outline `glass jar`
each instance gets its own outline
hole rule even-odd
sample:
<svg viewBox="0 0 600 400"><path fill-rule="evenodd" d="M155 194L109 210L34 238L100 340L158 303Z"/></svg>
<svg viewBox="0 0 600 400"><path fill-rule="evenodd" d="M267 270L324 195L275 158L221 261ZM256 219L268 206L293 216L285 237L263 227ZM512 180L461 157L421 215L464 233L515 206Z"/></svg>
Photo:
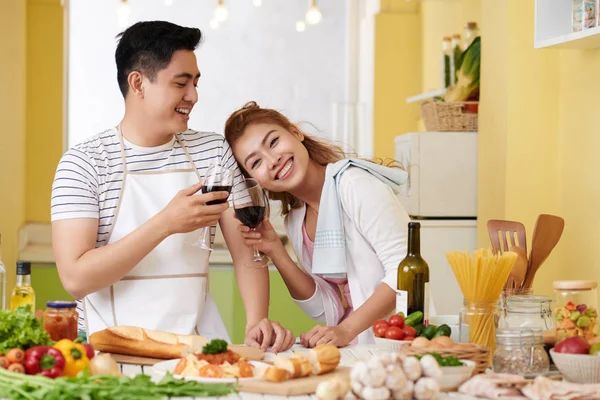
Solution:
<svg viewBox="0 0 600 400"><path fill-rule="evenodd" d="M557 341L563 340L564 338L579 335L589 340L598 335L598 306L597 281L581 281L557 281L553 282L554 292L556 337Z"/></svg>
<svg viewBox="0 0 600 400"><path fill-rule="evenodd" d="M549 371L549 358L543 346L543 337L541 329L533 328L508 328L497 330L496 339L497 346L493 356L493 371L496 373L506 373L527 376L544 374Z"/></svg>
<svg viewBox="0 0 600 400"><path fill-rule="evenodd" d="M500 314L498 301L486 302L470 302L465 299L464 304L459 316L459 341L465 343L472 343L487 346L490 350L490 362L495 346L495 334Z"/></svg>
<svg viewBox="0 0 600 400"><path fill-rule="evenodd" d="M554 321L552 317L551 299L547 296L529 295L516 295L505 298L505 312L501 314L501 318L498 326L502 328L517 328L521 327L536 328L543 330L554 330Z"/></svg>
<svg viewBox="0 0 600 400"><path fill-rule="evenodd" d="M47 307L43 315L44 328L49 334L53 341L57 341L64 339L75 340L78 335L78 314L76 310L76 303L67 301L50 301L46 303Z"/></svg>
<svg viewBox="0 0 600 400"><path fill-rule="evenodd" d="M533 295L533 288L504 288L500 296L501 316L506 316L506 307L507 299L512 296L523 295Z"/></svg>

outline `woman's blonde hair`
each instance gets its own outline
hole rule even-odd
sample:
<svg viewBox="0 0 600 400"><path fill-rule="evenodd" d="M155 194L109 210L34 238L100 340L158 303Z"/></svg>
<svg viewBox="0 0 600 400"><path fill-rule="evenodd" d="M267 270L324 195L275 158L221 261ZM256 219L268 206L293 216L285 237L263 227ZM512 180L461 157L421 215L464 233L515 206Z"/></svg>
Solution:
<svg viewBox="0 0 600 400"><path fill-rule="evenodd" d="M232 147L234 142L242 136L250 125L261 123L270 123L275 124L292 133L301 133L304 137L302 142L306 149L311 160L317 164L324 166L352 156L347 153L339 146L333 143L305 134L297 125L293 123L285 116L276 110L265 108L261 108L256 102L252 101L247 103L240 109L234 112L227 120L224 131L226 139ZM278 200L282 202L281 211L283 215L288 214L291 209L302 207L304 204L300 199L287 192L268 192L268 197L273 200ZM400 167L394 160L377 161L367 160L383 165L394 167ZM240 168L245 176L250 176L241 164Z"/></svg>

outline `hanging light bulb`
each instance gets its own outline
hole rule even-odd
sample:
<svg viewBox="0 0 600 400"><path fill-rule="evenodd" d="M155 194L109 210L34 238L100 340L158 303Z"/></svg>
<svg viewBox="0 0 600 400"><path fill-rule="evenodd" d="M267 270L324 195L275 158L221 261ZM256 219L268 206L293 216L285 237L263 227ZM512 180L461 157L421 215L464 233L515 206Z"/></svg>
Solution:
<svg viewBox="0 0 600 400"><path fill-rule="evenodd" d="M310 24L316 24L320 22L322 18L322 15L317 5L316 0L309 0L309 9L306 14L305 18L307 23Z"/></svg>
<svg viewBox="0 0 600 400"><path fill-rule="evenodd" d="M226 7L225 8L224 0L218 0L218 4L214 12L214 19L219 22L222 22L226 20L228 16L228 11Z"/></svg>
<svg viewBox="0 0 600 400"><path fill-rule="evenodd" d="M306 25L304 21L301 20L296 22L296 30L299 32L304 32L306 28Z"/></svg>
<svg viewBox="0 0 600 400"><path fill-rule="evenodd" d="M210 27L213 29L217 29L219 26L219 21L215 20L217 19L212 19L210 22Z"/></svg>
<svg viewBox="0 0 600 400"><path fill-rule="evenodd" d="M174 2L174 0L164 0L164 4L167 6L172 6Z"/></svg>
<svg viewBox="0 0 600 400"><path fill-rule="evenodd" d="M127 1L128 0L120 0L120 2L117 8L117 14L118 24L120 28L125 28L129 25L128 21L131 13L131 8Z"/></svg>
<svg viewBox="0 0 600 400"><path fill-rule="evenodd" d="M253 0L253 5L256 7L260 7L262 4L262 0Z"/></svg>

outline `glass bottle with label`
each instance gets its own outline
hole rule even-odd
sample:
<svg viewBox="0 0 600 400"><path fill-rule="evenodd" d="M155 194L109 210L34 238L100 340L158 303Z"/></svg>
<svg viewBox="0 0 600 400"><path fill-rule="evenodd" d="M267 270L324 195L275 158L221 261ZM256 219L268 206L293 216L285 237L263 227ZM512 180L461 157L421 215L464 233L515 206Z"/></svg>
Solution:
<svg viewBox="0 0 600 400"><path fill-rule="evenodd" d="M420 253L420 223L411 221L408 225L408 248L406 257L400 263L398 268L397 285L398 291L396 305L396 313L403 312L406 317L416 311L422 312L424 316L423 322L427 327L429 312L429 268L427 263L422 257Z"/></svg>
<svg viewBox="0 0 600 400"><path fill-rule="evenodd" d="M7 297L6 288L6 278L7 272L1 258L1 250L0 253L0 310L5 309L6 307L6 295ZM0 251L1 249L1 235L0 237Z"/></svg>
<svg viewBox="0 0 600 400"><path fill-rule="evenodd" d="M453 58L451 52L451 37L444 37L442 43L441 66L441 84L443 89L451 85L451 78L454 74L453 64Z"/></svg>
<svg viewBox="0 0 600 400"><path fill-rule="evenodd" d="M13 311L20 306L27 305L27 304L31 305L31 311L35 312L35 293L31 285L31 262L19 261L17 263L17 279L15 287L13 290L11 298L11 310Z"/></svg>

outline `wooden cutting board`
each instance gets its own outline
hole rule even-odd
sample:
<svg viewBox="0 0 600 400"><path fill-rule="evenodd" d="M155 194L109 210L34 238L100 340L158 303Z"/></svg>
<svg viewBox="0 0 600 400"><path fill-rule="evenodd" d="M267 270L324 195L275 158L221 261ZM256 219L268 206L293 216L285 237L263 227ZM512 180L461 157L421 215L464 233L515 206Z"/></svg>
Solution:
<svg viewBox="0 0 600 400"><path fill-rule="evenodd" d="M315 393L318 385L322 382L330 380L336 377L340 377L345 379L349 379L351 367L340 366L335 370L327 374L316 376L310 376L305 378L293 379L283 382L271 382L261 379L252 380L240 383L240 392L246 392L286 396L312 394Z"/></svg>
<svg viewBox="0 0 600 400"><path fill-rule="evenodd" d="M137 356L110 353L111 357L118 363L126 364L147 365L151 366L159 362L165 361L164 359L160 359ZM233 351L239 354L246 359L256 361L262 361L264 357L264 350L242 345L229 345L228 348Z"/></svg>

